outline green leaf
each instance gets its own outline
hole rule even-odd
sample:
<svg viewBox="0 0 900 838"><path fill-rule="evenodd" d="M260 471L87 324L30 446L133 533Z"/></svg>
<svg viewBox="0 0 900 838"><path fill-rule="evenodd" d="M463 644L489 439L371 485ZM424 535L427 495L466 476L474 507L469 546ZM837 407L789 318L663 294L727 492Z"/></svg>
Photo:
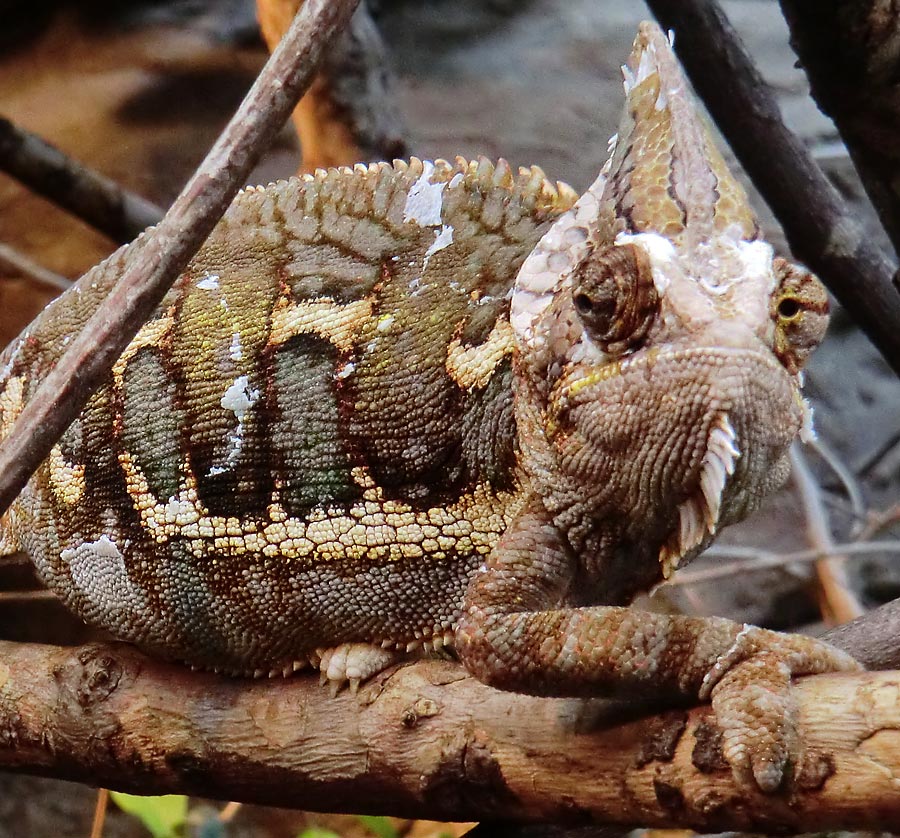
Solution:
<svg viewBox="0 0 900 838"><path fill-rule="evenodd" d="M317 827L311 827L304 830L297 838L341 838L338 834L330 830Z"/></svg>
<svg viewBox="0 0 900 838"><path fill-rule="evenodd" d="M179 828L185 824L188 808L188 797L180 795L173 795L150 797L137 796L111 791L111 797L120 809L138 818L155 838L177 838Z"/></svg>
<svg viewBox="0 0 900 838"><path fill-rule="evenodd" d="M377 838L399 838L399 833L386 817L378 816L368 816L363 815L357 816L357 820Z"/></svg>

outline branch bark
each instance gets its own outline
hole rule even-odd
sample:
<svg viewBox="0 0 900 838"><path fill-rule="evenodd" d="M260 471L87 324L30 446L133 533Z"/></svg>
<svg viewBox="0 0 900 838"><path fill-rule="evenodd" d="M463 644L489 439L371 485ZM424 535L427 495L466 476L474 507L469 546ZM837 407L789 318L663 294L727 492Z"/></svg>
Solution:
<svg viewBox="0 0 900 838"><path fill-rule="evenodd" d="M128 343L151 313L230 203L262 151L287 118L297 100L309 83L326 44L348 21L359 0L307 0L281 44L271 57L226 129L157 228L135 242L128 250L128 267L52 371L43 380L0 447L0 513L5 511L63 432L76 417ZM91 283L90 274L78 282Z"/></svg>
<svg viewBox="0 0 900 838"><path fill-rule="evenodd" d="M783 123L775 97L715 0L648 0L648 5L663 27L676 31L676 51L696 89L737 156L782 225L793 252L819 275L896 372L900 373L900 294L892 284L894 268L865 234L803 144Z"/></svg>
<svg viewBox="0 0 900 838"><path fill-rule="evenodd" d="M317 810L380 813L434 819L596 822L689 827L703 831L756 830L888 829L900 821L900 799L895 784L900 772L900 672L812 677L797 684L803 723L811 755L788 796L766 796L737 789L720 755L712 712L705 707L636 718L634 706L570 699L544 699L498 692L471 678L455 663L431 660L393 669L367 684L356 697L346 692L331 700L310 676L269 682L231 680L149 660L130 647L95 645L73 649L3 642L0 651L0 767L142 793L187 793L217 798Z"/></svg>
<svg viewBox="0 0 900 838"><path fill-rule="evenodd" d="M72 213L119 243L125 243L136 237L146 228L159 222L163 211L151 202L125 189L113 181L70 157L40 137L0 116L0 169L18 180L25 186Z"/></svg>
<svg viewBox="0 0 900 838"><path fill-rule="evenodd" d="M853 0L825 3L814 0L781 0L781 6L791 30L791 44L799 56L810 82L812 95L823 111L834 120L869 195L895 248L900 252L900 151L896 139L900 130L900 92L897 85L897 69L900 53L896 4Z"/></svg>
<svg viewBox="0 0 900 838"><path fill-rule="evenodd" d="M850 622L831 629L823 635L824 639L849 653L869 669L900 669L900 599L896 599Z"/></svg>

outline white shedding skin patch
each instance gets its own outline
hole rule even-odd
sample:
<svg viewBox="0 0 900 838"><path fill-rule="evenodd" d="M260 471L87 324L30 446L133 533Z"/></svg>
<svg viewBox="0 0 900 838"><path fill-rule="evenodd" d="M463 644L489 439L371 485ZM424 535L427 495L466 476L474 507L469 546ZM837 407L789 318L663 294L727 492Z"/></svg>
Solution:
<svg viewBox="0 0 900 838"><path fill-rule="evenodd" d="M342 380L348 378L355 370L355 363L347 361L343 366L335 375L338 380Z"/></svg>
<svg viewBox="0 0 900 838"><path fill-rule="evenodd" d="M807 398L801 397L800 401L802 421L801 427L799 433L799 438L804 444L808 444L817 440L817 434L814 425L813 409Z"/></svg>
<svg viewBox="0 0 900 838"><path fill-rule="evenodd" d="M536 325L557 294L570 284L572 272L588 251L591 230L596 226L600 210L600 203L606 182L608 163L588 190L578 200L572 208L562 215L544 235L524 261L517 276L511 301L510 320L518 340L527 347L534 343Z"/></svg>
<svg viewBox="0 0 900 838"><path fill-rule="evenodd" d="M424 227L441 226L442 194L447 182L431 183L430 178L434 171L434 164L430 161L424 161L422 175L411 187L408 193L404 209L403 218L405 222L414 222Z"/></svg>
<svg viewBox="0 0 900 838"><path fill-rule="evenodd" d="M259 397L259 391L250 387L248 375L240 375L229 387L221 398L220 403L223 408L234 412L239 422L242 422L247 412L253 405Z"/></svg>
<svg viewBox="0 0 900 838"><path fill-rule="evenodd" d="M675 247L669 239L656 233L619 233L615 239L615 245L633 244L639 246L649 257L654 285L658 295L663 298L670 283L671 271L670 265L677 259Z"/></svg>
<svg viewBox="0 0 900 838"><path fill-rule="evenodd" d="M438 233L436 233L435 239L431 246L426 250L424 258L423 268L427 267L428 262L434 254L447 247L453 242L453 225L443 225Z"/></svg>
<svg viewBox="0 0 900 838"><path fill-rule="evenodd" d="M655 45L651 43L641 52L637 72L633 72L627 65L622 65L623 85L626 96L630 93L632 89L638 86L652 75L659 71L656 55Z"/></svg>
<svg viewBox="0 0 900 838"><path fill-rule="evenodd" d="M775 290L776 280L773 269L774 250L771 245L766 242L758 240L751 242L740 240L735 243L745 272L742 281L751 280L760 280L766 294L771 294Z"/></svg>
<svg viewBox="0 0 900 838"><path fill-rule="evenodd" d="M14 348L7 362L0 373L0 382L4 382L9 377L14 366L20 355L25 342L29 336L27 332L15 342ZM66 339L65 343L69 342Z"/></svg>
<svg viewBox="0 0 900 838"><path fill-rule="evenodd" d="M219 290L219 276L215 274L207 274L204 278L197 282L197 288L204 290Z"/></svg>
<svg viewBox="0 0 900 838"><path fill-rule="evenodd" d="M146 607L146 600L143 594L129 579L123 556L117 544L104 534L98 540L83 543L74 548L64 549L60 555L62 561L68 566L75 588L91 602L107 614L112 610L124 610L131 611Z"/></svg>
<svg viewBox="0 0 900 838"><path fill-rule="evenodd" d="M237 419L237 425L229 440L229 448L224 465L213 465L208 472L209 477L222 473L232 467L241 451L244 439L245 418L249 410L259 398L259 391L249 386L249 377L245 375L240 375L221 397L220 404L224 409L232 411Z"/></svg>
<svg viewBox="0 0 900 838"><path fill-rule="evenodd" d="M229 356L234 361L240 361L242 358L242 347L239 333L235 332L232 337L232 340L229 349Z"/></svg>

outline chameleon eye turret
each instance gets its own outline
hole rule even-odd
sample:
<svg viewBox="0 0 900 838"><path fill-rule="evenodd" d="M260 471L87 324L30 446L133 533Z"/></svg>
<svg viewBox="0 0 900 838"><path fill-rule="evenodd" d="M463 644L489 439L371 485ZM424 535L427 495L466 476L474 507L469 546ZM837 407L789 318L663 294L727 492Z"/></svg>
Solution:
<svg viewBox="0 0 900 838"><path fill-rule="evenodd" d="M829 302L824 286L812 273L781 258L776 258L773 263L778 284L771 298L771 316L775 326L774 351L789 372L795 374L803 368L810 354L823 339L828 325L829 313Z"/></svg>
<svg viewBox="0 0 900 838"><path fill-rule="evenodd" d="M659 309L659 297L655 287L649 258L643 249L631 244L627 244L590 252L577 266L573 272L573 305L591 340L610 356L622 355L639 345L646 337Z"/></svg>

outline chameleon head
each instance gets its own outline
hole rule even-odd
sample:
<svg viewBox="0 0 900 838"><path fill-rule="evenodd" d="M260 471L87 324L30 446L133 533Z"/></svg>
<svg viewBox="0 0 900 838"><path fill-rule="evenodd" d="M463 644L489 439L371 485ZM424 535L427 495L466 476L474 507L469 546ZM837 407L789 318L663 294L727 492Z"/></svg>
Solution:
<svg viewBox="0 0 900 838"><path fill-rule="evenodd" d="M663 576L704 547L720 525L741 518L786 477L788 444L808 424L809 412L800 394L801 368L827 327L827 296L815 276L775 256L770 245L759 239L759 228L741 185L733 178L696 111L668 39L655 25L644 23L625 68L626 107L618 135L611 142L611 156L599 178L568 213L553 226L521 266L510 312L518 343L517 409L524 432L541 439L527 467L555 515L573 531L616 525L618 543L656 529Z"/></svg>

